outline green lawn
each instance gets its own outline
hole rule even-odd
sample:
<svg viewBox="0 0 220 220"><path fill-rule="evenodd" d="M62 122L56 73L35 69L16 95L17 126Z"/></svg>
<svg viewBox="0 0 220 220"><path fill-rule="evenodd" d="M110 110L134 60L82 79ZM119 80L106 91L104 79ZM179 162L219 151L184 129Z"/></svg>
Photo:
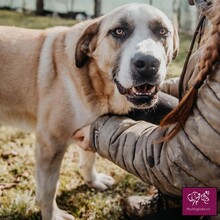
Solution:
<svg viewBox="0 0 220 220"><path fill-rule="evenodd" d="M44 16L36 16L32 14L28 14L18 13L11 11L4 10L0 10L0 25L16 26L21 27L32 28L37 29L41 29L49 27L62 25L69 26L74 24L75 22L74 20L68 19L53 18Z"/></svg>
<svg viewBox="0 0 220 220"><path fill-rule="evenodd" d="M182 70L183 64L187 55L189 47L191 40L191 36L184 34L180 34L180 47L178 55L174 61L172 61L168 68L168 77L173 77L178 76L180 75Z"/></svg>
<svg viewBox="0 0 220 220"><path fill-rule="evenodd" d="M99 157L97 160L97 169L108 174L113 176L117 183L110 189L104 192L92 189L85 185L81 176L80 171L77 165L79 160L78 150L75 146L71 146L65 156L62 166L60 178L60 188L57 199L59 206L73 214L77 220L121 220L125 219L122 211L123 201L127 196L135 194L146 194L148 186L133 176L122 170L113 164ZM35 138L33 134L25 134L14 129L0 126L0 216L0 220L35 220L40 219L39 209L35 204L34 155L34 142ZM72 20L66 20L57 18L41 17L37 17L33 15L27 15L0 10L0 25L9 25L32 28L44 28L59 25L72 25L76 22ZM169 68L169 75L176 76L181 72L182 64L187 52L189 42L189 38L185 35L181 35L181 48L177 60L173 62Z"/></svg>

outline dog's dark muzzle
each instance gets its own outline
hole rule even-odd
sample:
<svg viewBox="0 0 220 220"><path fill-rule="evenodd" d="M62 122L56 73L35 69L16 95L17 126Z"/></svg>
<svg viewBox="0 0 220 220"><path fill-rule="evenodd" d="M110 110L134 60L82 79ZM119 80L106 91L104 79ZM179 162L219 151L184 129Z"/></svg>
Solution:
<svg viewBox="0 0 220 220"><path fill-rule="evenodd" d="M134 84L134 86L129 89L124 88L116 78L114 80L120 93L126 96L129 102L130 101L135 107L140 108L147 108L153 105L157 100L158 85L157 80L157 74L160 66L160 62L154 57L149 55L143 55L137 54L131 61L131 68Z"/></svg>

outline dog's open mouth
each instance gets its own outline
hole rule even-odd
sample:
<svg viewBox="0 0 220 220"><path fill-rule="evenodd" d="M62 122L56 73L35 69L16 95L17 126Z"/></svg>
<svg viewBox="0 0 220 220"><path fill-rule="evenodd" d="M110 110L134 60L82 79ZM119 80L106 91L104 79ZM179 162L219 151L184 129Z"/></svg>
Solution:
<svg viewBox="0 0 220 220"><path fill-rule="evenodd" d="M156 86L146 83L144 84L139 86L133 87L132 88L127 90L127 94L133 96L152 96L156 91Z"/></svg>
<svg viewBox="0 0 220 220"><path fill-rule="evenodd" d="M136 106L139 107L144 107L146 108L151 106L156 102L157 98L158 86L147 83L145 83L132 87L129 89L124 88L119 82L117 79L114 79L114 81L117 86L118 90L121 93L119 94L125 95L128 100Z"/></svg>

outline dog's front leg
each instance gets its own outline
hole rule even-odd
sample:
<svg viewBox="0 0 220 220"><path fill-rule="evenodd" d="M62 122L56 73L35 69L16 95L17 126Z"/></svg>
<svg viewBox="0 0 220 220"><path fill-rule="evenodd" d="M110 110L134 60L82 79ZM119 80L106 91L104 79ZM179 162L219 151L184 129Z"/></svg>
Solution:
<svg viewBox="0 0 220 220"><path fill-rule="evenodd" d="M106 189L114 184L114 179L110 176L107 175L103 173L99 173L96 171L95 164L96 154L91 152L81 150L80 153L80 160L79 164L82 169L85 182L90 186L101 190L105 190Z"/></svg>
<svg viewBox="0 0 220 220"><path fill-rule="evenodd" d="M66 145L44 133L44 135L37 135L36 152L36 177L37 185L36 200L39 205L41 209L42 219L45 220L75 220L71 215L64 211L59 209L56 203L56 193L58 186L59 173L61 165L62 160L66 149Z"/></svg>

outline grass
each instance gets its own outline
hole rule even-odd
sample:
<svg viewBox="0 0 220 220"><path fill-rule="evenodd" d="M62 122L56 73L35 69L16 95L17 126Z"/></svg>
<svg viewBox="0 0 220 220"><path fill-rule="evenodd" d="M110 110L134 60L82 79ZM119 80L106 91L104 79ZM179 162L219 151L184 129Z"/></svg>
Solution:
<svg viewBox="0 0 220 220"><path fill-rule="evenodd" d="M181 33L179 37L180 37L180 47L178 55L174 61L172 61L168 68L168 77L175 77L180 75L182 70L183 64L188 52L189 47L191 40L191 36Z"/></svg>
<svg viewBox="0 0 220 220"><path fill-rule="evenodd" d="M41 29L54 26L58 26L62 25L67 26L74 25L75 23L75 21L70 19L63 19L56 17L50 18L52 17L40 16L36 16L32 14L18 13L11 11L4 10L0 10L0 25L12 26L23 27L28 28Z"/></svg>
<svg viewBox="0 0 220 220"><path fill-rule="evenodd" d="M92 220L101 220L105 219L114 220L124 219L122 211L121 204L127 195L146 193L147 185L136 178L117 167L113 164L99 157L97 159L97 169L114 177L117 183L110 189L104 192L89 188L85 185L80 173L79 167L77 166L79 158L78 147L70 146L63 161L60 178L60 188L57 199L59 206L73 214L77 219ZM35 189L34 168L34 144L35 138L33 134L25 134L15 129L9 128L2 126L0 129L0 174L0 220L31 220L40 219L40 215L38 207L35 204Z"/></svg>
<svg viewBox="0 0 220 220"><path fill-rule="evenodd" d="M125 220L122 209L124 200L127 196L137 194L145 194L149 186L144 183L132 175L129 174L103 158L98 157L96 162L98 171L107 173L115 178L116 184L110 189L104 192L89 188L84 183L78 166L79 154L77 147L70 146L63 161L60 178L60 187L57 200L59 206L68 211L75 216L76 220ZM11 128L0 126L0 216L0 220L36 220L40 219L40 213L38 208L35 204L34 153L34 146L35 138L33 134L26 134ZM0 25L7 25L32 28L44 28L59 25L72 25L76 22L72 20L44 17L37 17L33 15L21 14L15 12L0 10ZM169 76L176 76L180 74L184 59L186 55L189 42L189 37L185 35L181 35L181 48L178 57L169 67Z"/></svg>

